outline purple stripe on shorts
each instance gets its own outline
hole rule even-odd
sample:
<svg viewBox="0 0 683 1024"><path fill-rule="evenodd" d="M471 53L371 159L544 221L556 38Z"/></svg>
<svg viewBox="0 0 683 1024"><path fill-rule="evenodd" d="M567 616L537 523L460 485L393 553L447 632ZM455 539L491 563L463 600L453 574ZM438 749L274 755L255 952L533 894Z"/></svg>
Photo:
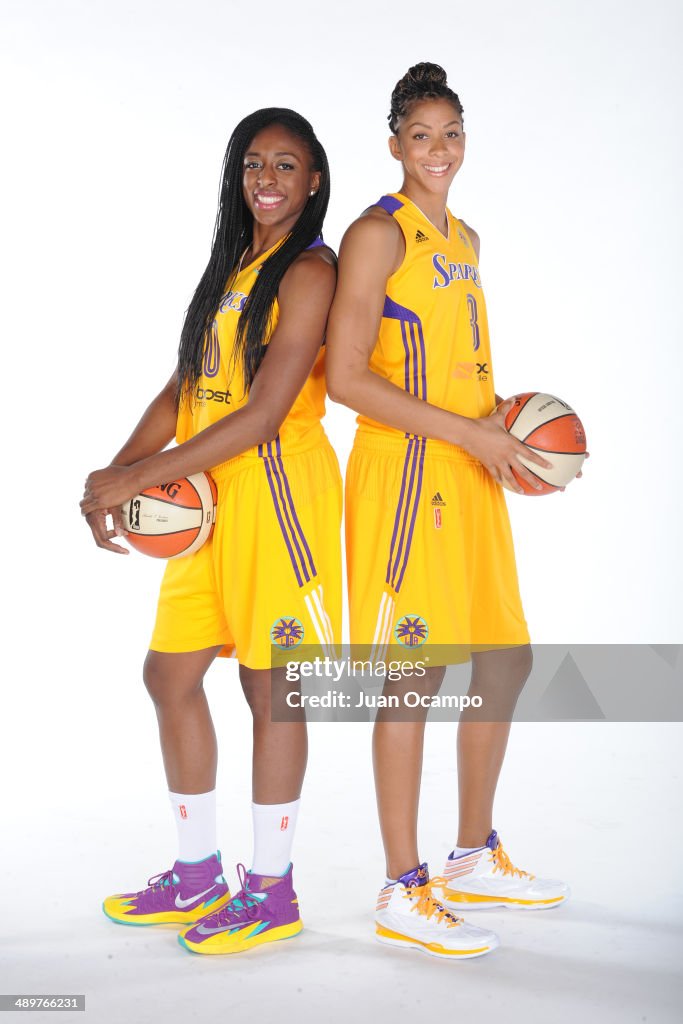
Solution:
<svg viewBox="0 0 683 1024"><path fill-rule="evenodd" d="M294 520L298 534L307 556L311 571L313 576L317 575L310 548L307 541L295 508L287 475L282 460L281 445L279 435L275 438L277 461L281 471L292 516Z"/></svg>
<svg viewBox="0 0 683 1024"><path fill-rule="evenodd" d="M274 506L284 540L287 547L297 580L300 587L304 585L296 558L282 516L279 504L272 472L268 456L264 456L262 451L259 450L259 454L263 459L267 477L270 488ZM259 445L260 450L264 446Z"/></svg>
<svg viewBox="0 0 683 1024"><path fill-rule="evenodd" d="M415 474L417 462L418 444L414 444L412 449L411 458L410 475L408 484L407 495L403 511L400 535L394 558L393 568L391 574L391 585L395 587L397 571L403 549L406 532L406 524L412 509L413 493L413 487L415 479Z"/></svg>
<svg viewBox="0 0 683 1024"><path fill-rule="evenodd" d="M410 459L415 438L411 437L408 444L404 462L400 493L397 507L391 540L389 557L386 576L386 584L390 583L394 546L398 530L404 497L407 474L407 470Z"/></svg>
<svg viewBox="0 0 683 1024"><path fill-rule="evenodd" d="M268 461L276 483L280 501L280 508L284 514L285 519L289 528L289 536L292 540L298 556L299 565L307 582L311 579L311 575L306 565L303 553L292 522L289 509L284 492L282 479L272 451L272 442L268 442Z"/></svg>
<svg viewBox="0 0 683 1024"><path fill-rule="evenodd" d="M418 444L419 453L418 458L418 478L415 498L413 503L411 520L405 549L403 557L401 570L395 588L398 593L400 589L407 566L408 559L412 542L415 522L421 494L425 452L426 448L426 438L420 438Z"/></svg>

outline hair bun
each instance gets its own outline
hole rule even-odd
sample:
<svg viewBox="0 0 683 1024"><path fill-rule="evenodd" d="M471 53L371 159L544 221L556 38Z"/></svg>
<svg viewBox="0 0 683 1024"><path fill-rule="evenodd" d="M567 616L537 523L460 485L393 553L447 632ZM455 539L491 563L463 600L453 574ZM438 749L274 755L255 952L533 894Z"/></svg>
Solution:
<svg viewBox="0 0 683 1024"><path fill-rule="evenodd" d="M391 110L388 118L390 129L393 133L397 132L400 118L404 117L412 104L423 99L434 99L443 98L449 101L462 119L463 109L458 96L447 84L447 73L440 65L428 62L420 62L409 69L396 85L391 95Z"/></svg>
<svg viewBox="0 0 683 1024"><path fill-rule="evenodd" d="M439 65L427 62L421 62L410 68L405 78L411 80L420 87L430 86L441 87L447 86L447 72Z"/></svg>

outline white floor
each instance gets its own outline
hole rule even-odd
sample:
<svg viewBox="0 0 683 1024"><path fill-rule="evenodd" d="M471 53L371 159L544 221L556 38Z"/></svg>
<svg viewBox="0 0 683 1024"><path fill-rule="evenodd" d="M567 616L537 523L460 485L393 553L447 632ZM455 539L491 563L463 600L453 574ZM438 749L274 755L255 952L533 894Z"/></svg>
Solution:
<svg viewBox="0 0 683 1024"><path fill-rule="evenodd" d="M575 896L561 911L527 914L493 911L472 915L500 933L501 948L487 957L456 964L378 945L373 939L372 910L383 872L369 765L369 728L363 725L321 724L313 728L308 778L295 853L296 882L306 928L298 939L258 949L239 957L200 958L182 951L172 929L125 928L110 923L98 909L107 892L138 887L173 861L173 830L154 746L121 764L105 739L93 771L102 773L101 798L79 807L77 788L47 792L44 810L37 817L28 805L15 809L19 823L10 858L3 850L3 926L0 946L1 992L85 993L86 1014L62 1013L58 1019L96 1022L275 1021L409 1021L435 1014L457 1018L481 1012L506 1022L660 1024L682 1020L683 904L680 888L680 726L594 724L516 725L500 787L496 825L514 862L533 871L568 878ZM437 873L455 837L453 727L438 724L429 731L425 761L422 816L423 854ZM234 886L234 861L251 857L247 771L234 771L230 734L244 742L248 723L233 694L224 693L219 711L231 710L230 728L219 726L222 750L220 815L224 866ZM143 714L131 722L132 742L153 727ZM28 1020L55 1019L36 1012Z"/></svg>

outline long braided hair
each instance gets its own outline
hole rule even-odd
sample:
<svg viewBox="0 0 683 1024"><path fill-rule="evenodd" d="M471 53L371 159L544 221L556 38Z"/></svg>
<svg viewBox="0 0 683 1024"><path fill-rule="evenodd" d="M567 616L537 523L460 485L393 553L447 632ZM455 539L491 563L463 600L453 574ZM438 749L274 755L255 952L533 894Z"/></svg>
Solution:
<svg viewBox="0 0 683 1024"><path fill-rule="evenodd" d="M210 258L186 312L178 352L176 404L184 397L191 399L202 372L205 340L228 282L236 275L241 257L253 240L253 218L243 198L242 185L244 156L255 136L271 124L278 123L305 142L311 156L312 169L321 172L319 189L308 200L298 220L285 240L265 261L239 317L232 355L234 365L242 365L245 392L249 389L265 352L264 341L268 333L279 285L291 262L320 235L330 196L330 176L327 156L310 123L295 111L285 108L272 107L258 110L244 118L236 127L229 140L223 163L218 206Z"/></svg>
<svg viewBox="0 0 683 1024"><path fill-rule="evenodd" d="M391 109L388 118L390 128L393 134L397 134L399 118L405 117L414 102L429 99L445 98L450 101L462 119L463 115L463 107L457 94L447 86L447 72L437 64L422 62L410 68L395 86L391 98Z"/></svg>

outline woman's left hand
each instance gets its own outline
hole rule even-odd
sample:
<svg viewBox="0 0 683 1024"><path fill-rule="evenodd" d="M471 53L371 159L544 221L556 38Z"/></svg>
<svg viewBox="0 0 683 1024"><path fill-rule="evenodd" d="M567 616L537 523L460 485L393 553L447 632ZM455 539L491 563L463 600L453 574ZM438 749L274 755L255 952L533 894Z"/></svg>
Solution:
<svg viewBox="0 0 683 1024"><path fill-rule="evenodd" d="M84 496L80 503L81 511L84 516L99 509L105 509L118 508L140 491L133 467L117 466L113 465L93 472L88 477L85 484Z"/></svg>

